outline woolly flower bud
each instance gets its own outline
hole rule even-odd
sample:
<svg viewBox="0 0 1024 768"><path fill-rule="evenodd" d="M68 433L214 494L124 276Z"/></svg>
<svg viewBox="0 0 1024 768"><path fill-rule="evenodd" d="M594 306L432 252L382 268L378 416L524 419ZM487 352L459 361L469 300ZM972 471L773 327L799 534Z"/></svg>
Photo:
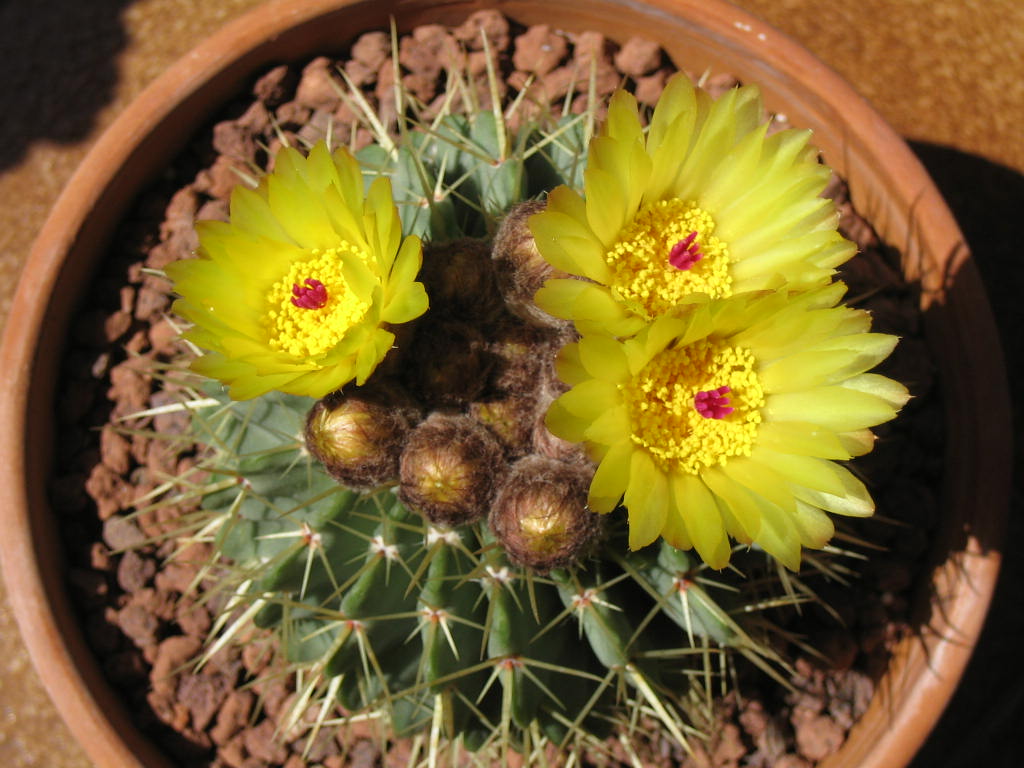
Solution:
<svg viewBox="0 0 1024 768"><path fill-rule="evenodd" d="M527 201L514 206L502 222L495 236L492 252L496 270L498 286L510 311L533 325L555 327L568 324L563 320L554 317L538 307L533 300L534 295L548 278L565 278L569 275L552 267L539 252L528 224L529 218L545 209L546 205L540 201Z"/></svg>
<svg viewBox="0 0 1024 768"><path fill-rule="evenodd" d="M478 422L489 429L496 436L509 456L521 456L530 450L533 430L533 423L536 419L537 409L536 399L531 393L524 395L515 394L470 403L469 413Z"/></svg>
<svg viewBox="0 0 1024 768"><path fill-rule="evenodd" d="M598 517L586 508L587 492L593 473L582 466L537 456L527 456L514 464L493 505L489 520L490 528L512 561L541 572L570 565L586 552L599 530Z"/></svg>
<svg viewBox="0 0 1024 768"><path fill-rule="evenodd" d="M398 494L400 499L435 525L453 527L472 522L484 516L494 495L495 482L504 469L502 450L496 439L482 426L466 416L434 413L411 433L400 459L400 483Z"/></svg>
<svg viewBox="0 0 1024 768"><path fill-rule="evenodd" d="M411 345L407 350L405 381L411 390L429 407L462 407L475 398L484 390L490 370L493 366L493 355L486 353L484 336L471 323L445 318L432 318L421 323L417 328Z"/></svg>
<svg viewBox="0 0 1024 768"><path fill-rule="evenodd" d="M352 488L370 490L395 479L398 474L398 461L402 445L418 417L417 410L400 389L390 385L371 391L354 388L348 393L335 392L318 401L308 413L304 434L307 449L339 483Z"/></svg>
<svg viewBox="0 0 1024 768"><path fill-rule="evenodd" d="M427 244L424 248L424 260L419 278L424 284L431 301L432 311L445 313L477 321L494 315L502 308L502 302L495 280L494 268L487 243L477 238L462 238L453 241Z"/></svg>

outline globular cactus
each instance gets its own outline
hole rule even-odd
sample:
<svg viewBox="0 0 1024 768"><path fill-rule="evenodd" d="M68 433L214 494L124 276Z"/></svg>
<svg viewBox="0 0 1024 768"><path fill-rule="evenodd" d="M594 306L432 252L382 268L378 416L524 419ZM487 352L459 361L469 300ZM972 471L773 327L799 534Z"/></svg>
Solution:
<svg viewBox="0 0 1024 768"><path fill-rule="evenodd" d="M553 459L531 440L509 443L491 419L474 420L496 395L519 397L531 405L518 419L531 426L552 397L545 375L563 332L532 326L503 311L486 343L506 356L483 377L476 400L453 407L449 402L429 416L407 389L386 379L320 401L273 393L242 403L215 394L193 420L197 439L209 452L202 466L213 474L196 525L231 565L219 575L219 587L230 595L213 650L251 625L278 633L281 653L302 675L301 703L334 701L351 713L383 713L398 736L437 726L449 737L471 748L520 749L546 739L568 749L581 748L641 708L655 713L679 740L701 716L691 680L726 682L719 656L731 649L781 669L782 661L754 630L742 626L756 600L746 603L734 577L719 575L706 587L699 561L665 543L629 553L624 523L601 520L584 508L592 465L580 451ZM488 479L488 491L468 494L480 513L464 518L415 511L406 504L430 506L407 485L417 479L448 494L465 490L462 476L474 472ZM377 445L373 465L393 468L374 477L379 488L359 491L338 482L331 451L348 456L371 450ZM363 428L336 427L329 416L350 401L359 417L390 402L399 419L372 418ZM448 467L455 489L443 486L431 461ZM402 359L419 359L415 341L399 352ZM400 429L402 438L375 436L390 429ZM324 450L325 434L338 442ZM445 355L432 341L429 352ZM392 451L390 462L376 454Z"/></svg>
<svg viewBox="0 0 1024 768"><path fill-rule="evenodd" d="M237 403L211 386L197 393L192 426L209 483L180 482L203 506L188 523L193 538L214 542L217 561L208 567L225 599L208 654L255 627L276 632L280 652L298 675L294 720L318 701L321 726L337 704L350 714L382 716L396 735L429 731L472 749L530 750L547 740L571 751L593 745L616 721L630 727L641 714L654 717L681 744L710 719L711 694L729 686L731 659L740 654L772 675L785 669L760 609L810 599L795 576L772 581L774 562L757 549L736 556L742 567L708 576L698 557L663 541L632 552L623 516L597 517L585 507L595 464L581 446L549 434L542 421L551 402L568 389L554 372L558 349L578 338L572 324L538 309L531 297L548 277L567 277L539 257L527 225L542 193L558 183L580 188L593 114L553 116L513 131L494 110L452 112L387 130L365 104L353 98L376 142L357 153L366 178L388 177L405 233L425 240L423 280L432 309L395 331L395 345L363 388L349 385L319 401L274 392Z"/></svg>

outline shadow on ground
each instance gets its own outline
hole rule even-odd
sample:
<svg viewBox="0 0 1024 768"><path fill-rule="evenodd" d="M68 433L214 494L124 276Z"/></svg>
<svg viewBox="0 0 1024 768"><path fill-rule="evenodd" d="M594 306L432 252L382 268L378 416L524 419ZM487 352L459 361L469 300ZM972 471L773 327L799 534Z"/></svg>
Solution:
<svg viewBox="0 0 1024 768"><path fill-rule="evenodd" d="M1019 731L1024 719L1024 670L1019 657L1020 638L1024 632L1024 552L1013 543L1024 540L1024 474L1020 467L1018 446L1014 466L1013 491L1002 568L993 602L982 634L958 691L932 734L910 768L976 768L1012 768L1020 765ZM1006 167L946 147L912 142L912 147L935 181L961 227L984 282L1000 333L1009 372L1024 367L1024 249L1020 235L1024 210L1024 176ZM1010 401L1020 403L1024 397L1024 380L1010 374ZM1024 408L1006 416L1014 420L1013 435L1023 435Z"/></svg>
<svg viewBox="0 0 1024 768"><path fill-rule="evenodd" d="M21 0L0 1L0 49L4 58L5 81L0 103L0 172L11 168L21 160L31 142L41 140L68 143L78 141L89 135L99 110L111 100L117 80L117 56L127 42L121 19L122 10L133 0L43 0L34 4Z"/></svg>

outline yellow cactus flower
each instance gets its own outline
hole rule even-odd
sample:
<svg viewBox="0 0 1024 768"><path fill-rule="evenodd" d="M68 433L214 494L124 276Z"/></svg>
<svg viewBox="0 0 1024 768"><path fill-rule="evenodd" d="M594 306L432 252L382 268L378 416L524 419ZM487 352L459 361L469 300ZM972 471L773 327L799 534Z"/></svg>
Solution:
<svg viewBox="0 0 1024 768"><path fill-rule="evenodd" d="M833 523L824 512L858 516L872 515L874 506L865 486L838 462L869 452L875 440L870 428L891 419L910 396L901 384L867 371L891 353L897 338L872 332L867 312L836 305L846 286L836 283L795 295L783 290L759 292L710 301L695 299L657 318L625 341L604 333L584 334L578 343L565 346L558 360L559 376L573 387L553 403L547 414L547 426L558 437L586 444L598 464L588 495L590 509L607 514L621 503L627 508L630 549L641 548L661 536L678 549L695 548L707 564L720 569L728 563L731 551L730 537L746 545L757 544L793 571L799 567L801 547L820 548L834 535Z"/></svg>
<svg viewBox="0 0 1024 768"><path fill-rule="evenodd" d="M427 310L428 300L423 285L415 280L422 262L421 242L415 237L402 238L402 227L387 178L377 178L365 193L361 171L356 159L344 148L331 153L322 141L305 157L294 148L283 148L276 156L273 170L255 190L240 186L232 192L229 222L199 222L199 258L177 261L166 268L179 296L173 310L194 325L184 336L207 352L193 363L194 370L229 385L232 398L245 400L273 390L319 398L353 380L362 385L393 345L394 336L386 326L407 322Z"/></svg>
<svg viewBox="0 0 1024 768"><path fill-rule="evenodd" d="M795 290L827 283L835 268L853 255L856 247L837 232L838 214L831 200L820 197L831 174L808 143L810 132L789 129L768 136L759 91L754 85L733 89L715 101L679 73L669 81L653 112L647 132L642 128L634 97L620 90L611 99L604 128L589 146L583 196L564 186L551 191L545 211L532 217L530 224L539 251L553 267L586 279L550 279L535 296L536 304L554 316L574 320L580 330L604 330L624 337L697 291L715 298L787 284Z"/></svg>

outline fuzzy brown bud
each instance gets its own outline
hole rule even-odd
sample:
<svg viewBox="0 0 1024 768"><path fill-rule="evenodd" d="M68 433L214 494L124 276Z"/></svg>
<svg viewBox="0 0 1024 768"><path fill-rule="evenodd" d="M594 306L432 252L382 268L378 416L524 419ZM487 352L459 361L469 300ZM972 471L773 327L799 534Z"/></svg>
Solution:
<svg viewBox="0 0 1024 768"><path fill-rule="evenodd" d="M483 335L471 324L444 317L427 317L418 325L406 359L406 382L410 390L429 407L463 407L483 392L494 361L493 355L487 352Z"/></svg>
<svg viewBox="0 0 1024 768"><path fill-rule="evenodd" d="M600 522L597 515L586 508L587 494L593 472L584 467L538 456L528 456L515 463L497 495L489 517L490 528L512 561L542 573L572 564L588 551L600 531Z"/></svg>
<svg viewBox="0 0 1024 768"><path fill-rule="evenodd" d="M304 433L307 450L320 461L328 473L340 483L351 488L368 490L395 480L398 475L398 462L403 444L419 416L419 412L400 388L391 385L364 391L354 388L348 393L335 392L318 401L308 413Z"/></svg>
<svg viewBox="0 0 1024 768"><path fill-rule="evenodd" d="M496 284L494 266L490 257L490 247L487 242L474 238L462 238L441 243L429 243L424 246L423 263L419 278L423 283L430 298L432 311L444 313L478 322L496 314L502 309L502 300Z"/></svg>
<svg viewBox="0 0 1024 768"><path fill-rule="evenodd" d="M536 413L536 401L531 392L524 395L516 394L470 403L469 413L476 421L489 429L496 437L509 456L521 456L529 451L532 443L533 424Z"/></svg>
<svg viewBox="0 0 1024 768"><path fill-rule="evenodd" d="M433 524L453 527L476 521L485 515L494 496L496 480L503 475L505 463L500 445L490 432L467 416L434 413L413 431L401 455L399 498Z"/></svg>
<svg viewBox="0 0 1024 768"><path fill-rule="evenodd" d="M493 359L493 367L491 371L491 386L494 391L520 394L535 393L542 384L556 350L555 343L560 336L549 329L543 329L527 325L507 314L504 322L497 327L488 343L487 348Z"/></svg>
<svg viewBox="0 0 1024 768"><path fill-rule="evenodd" d="M534 304L533 296L549 278L566 278L568 274L551 266L539 252L528 224L530 217L545 210L546 204L540 201L526 201L513 207L502 222L495 236L492 253L495 266L498 286L509 310L531 324L546 327L558 327L567 325L569 321L553 317Z"/></svg>

